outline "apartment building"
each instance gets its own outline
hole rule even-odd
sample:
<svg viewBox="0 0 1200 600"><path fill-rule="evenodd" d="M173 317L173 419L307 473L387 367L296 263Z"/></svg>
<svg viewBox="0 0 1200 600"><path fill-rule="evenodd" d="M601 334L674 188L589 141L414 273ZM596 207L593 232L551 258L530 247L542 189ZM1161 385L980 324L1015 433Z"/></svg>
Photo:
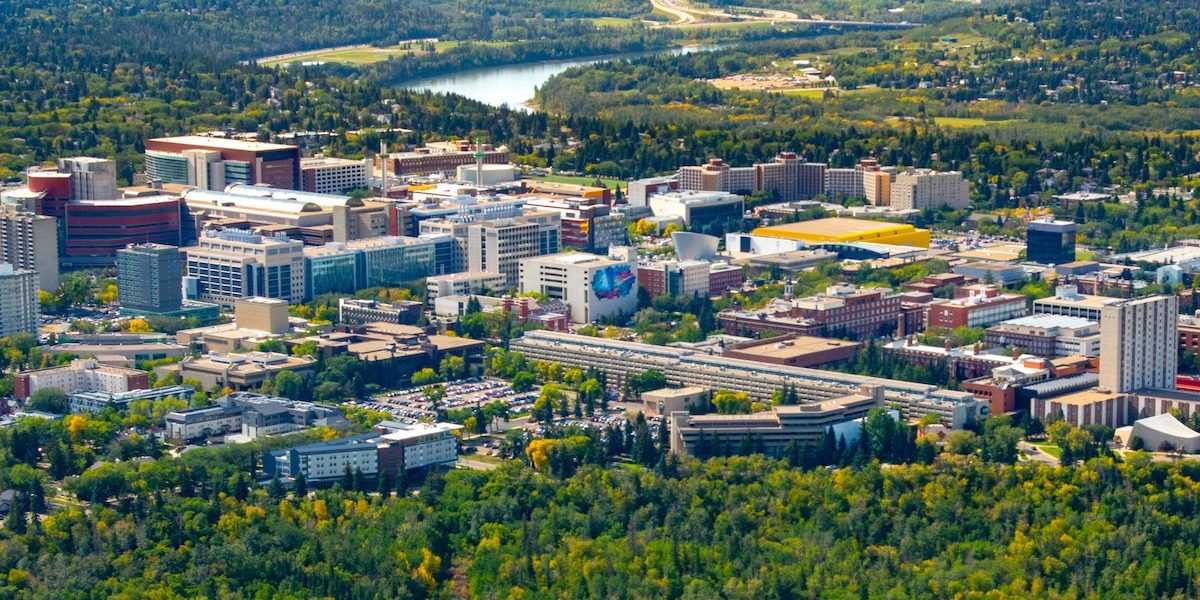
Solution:
<svg viewBox="0 0 1200 600"><path fill-rule="evenodd" d="M20 372L14 375L13 386L13 397L22 400L28 398L41 389L56 388L69 395L84 392L104 392L113 394L149 388L148 373L142 370L101 364L96 359L76 359L68 365Z"/></svg>
<svg viewBox="0 0 1200 600"><path fill-rule="evenodd" d="M630 204L644 207L644 202L656 193L676 190L721 192L746 194L757 191L766 191L782 201L806 200L822 193L825 186L825 164L810 163L792 152L782 152L769 163L757 163L750 167L731 167L719 159L712 159L704 165L682 167L677 176L678 184L675 188L667 181L647 180L649 188L644 188L641 183L631 197Z"/></svg>
<svg viewBox="0 0 1200 600"><path fill-rule="evenodd" d="M195 295L200 299L231 307L238 299L254 296L261 296L285 300L291 303L301 303L305 298L306 282L303 243L280 236L264 236L244 230L228 229L217 232L210 230L203 232L196 246L185 248L187 276L195 281Z"/></svg>
<svg viewBox="0 0 1200 600"><path fill-rule="evenodd" d="M1144 389L1174 390L1176 386L1178 347L1178 297L1174 295L1156 295L1110 303L1101 308L1100 387L1110 392L1121 393Z"/></svg>
<svg viewBox="0 0 1200 600"><path fill-rule="evenodd" d="M0 263L0 338L23 332L36 335L40 308L37 295L39 278L36 272L28 270L18 269L7 263Z"/></svg>
<svg viewBox="0 0 1200 600"><path fill-rule="evenodd" d="M969 184L958 171L939 172L928 169L914 169L898 173L891 185L891 207L898 210L907 209L922 210L926 208L938 209L944 207L962 209L969 205Z"/></svg>
<svg viewBox="0 0 1200 600"><path fill-rule="evenodd" d="M58 226L55 218L38 214L15 206L4 206L0 211L0 262L10 263L16 268L37 271L39 279L39 288L48 291L57 291L59 284L59 247Z"/></svg>
<svg viewBox="0 0 1200 600"><path fill-rule="evenodd" d="M150 243L140 244L131 244L117 252L117 281L120 305L124 309L150 313L168 313L178 311L182 308L182 257L177 247Z"/></svg>
<svg viewBox="0 0 1200 600"><path fill-rule="evenodd" d="M864 197L868 203L874 206L891 206L891 192L892 180L895 174L893 171L875 170L862 172Z"/></svg>
<svg viewBox="0 0 1200 600"><path fill-rule="evenodd" d="M678 174L679 182L679 189L685 191L710 191L743 194L751 193L757 189L757 170L753 167L731 167L722 160L715 158L703 165L681 167Z"/></svg>

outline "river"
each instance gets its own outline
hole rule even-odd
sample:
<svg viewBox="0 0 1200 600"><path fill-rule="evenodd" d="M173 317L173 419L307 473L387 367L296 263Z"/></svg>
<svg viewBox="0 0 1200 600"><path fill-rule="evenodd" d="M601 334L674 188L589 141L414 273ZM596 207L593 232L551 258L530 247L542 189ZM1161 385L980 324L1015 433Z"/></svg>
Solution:
<svg viewBox="0 0 1200 600"><path fill-rule="evenodd" d="M397 87L415 90L427 90L437 93L455 93L494 106L506 105L510 107L528 111L524 103L532 99L536 90L551 77L572 67L594 64L605 61L635 58L659 54L680 55L723 49L726 45L703 45L623 54L507 65L462 71L444 75L413 80L399 83Z"/></svg>

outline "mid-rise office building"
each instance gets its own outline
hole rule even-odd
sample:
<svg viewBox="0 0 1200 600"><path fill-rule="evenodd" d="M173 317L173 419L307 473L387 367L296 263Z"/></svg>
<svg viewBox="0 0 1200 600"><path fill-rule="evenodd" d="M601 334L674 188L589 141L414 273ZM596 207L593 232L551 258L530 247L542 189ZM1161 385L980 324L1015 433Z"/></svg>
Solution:
<svg viewBox="0 0 1200 600"><path fill-rule="evenodd" d="M320 245L330 242L342 242L388 234L393 205L391 201L363 200L344 195L284 190L269 187L232 184L221 191L190 189L181 196L189 214L183 237L188 241L198 237L197 232L207 229L240 228L268 234L282 234L299 239L310 245Z"/></svg>
<svg viewBox="0 0 1200 600"><path fill-rule="evenodd" d="M1077 228L1076 223L1069 221L1061 221L1050 218L1032 221L1027 225L1026 259L1032 262L1049 265L1062 265L1075 262L1075 240Z"/></svg>
<svg viewBox="0 0 1200 600"><path fill-rule="evenodd" d="M711 264L706 261L691 260L667 261L638 265L638 284L652 297L667 294L674 296L683 295L687 296L710 295L709 277Z"/></svg>
<svg viewBox="0 0 1200 600"><path fill-rule="evenodd" d="M1158 295L1109 303L1101 308L1100 386L1110 392L1121 393L1147 388L1153 389L1174 390L1176 385L1178 346L1177 330L1178 308L1178 297L1173 295Z"/></svg>
<svg viewBox="0 0 1200 600"><path fill-rule="evenodd" d="M302 183L301 187L304 191L323 194L341 194L350 190L367 188L371 169L370 159L358 160L320 157L301 159L300 163Z"/></svg>
<svg viewBox="0 0 1200 600"><path fill-rule="evenodd" d="M740 223L744 210L744 200L742 196L723 192L695 191L677 191L652 196L649 200L650 207L656 217L678 218L686 224L690 230L705 233L713 232L724 233L729 223Z"/></svg>
<svg viewBox="0 0 1200 600"><path fill-rule="evenodd" d="M637 270L633 248L620 248L611 250L609 258L582 252L559 254L525 259L520 262L520 282L522 292L539 292L553 299L565 301L569 305L572 322L590 323L602 318L623 314L631 315L637 310Z"/></svg>
<svg viewBox="0 0 1200 600"><path fill-rule="evenodd" d="M1104 306L1118 300L1117 298L1093 295L1087 295L1079 293L1077 286L1070 284L1056 286L1055 296L1034 300L1032 313L1036 315L1043 314L1077 317L1097 322L1101 322L1101 311Z"/></svg>
<svg viewBox="0 0 1200 600"><path fill-rule="evenodd" d="M645 178L628 182L625 195L628 205L636 207L647 207L649 198L654 195L678 190L681 186L677 175Z"/></svg>
<svg viewBox="0 0 1200 600"><path fill-rule="evenodd" d="M516 288L520 281L520 265L524 259L556 253L560 250L559 217L556 213L539 213L536 217L532 215L513 219L503 219L470 224L466 229L466 271L492 271L504 274L506 279L505 288Z"/></svg>
<svg viewBox="0 0 1200 600"><path fill-rule="evenodd" d="M507 288L507 279L502 273L488 271L464 272L433 276L426 278L427 290L426 300L431 305L438 297L451 296L468 296L478 294L503 293Z"/></svg>
<svg viewBox="0 0 1200 600"><path fill-rule="evenodd" d="M418 238L394 236L382 236L357 240L346 243L329 243L320 247L307 247L303 249L307 287L305 297L312 298L329 293L353 293L366 288L411 283L434 274L447 272L451 267L451 256L456 242L448 236L432 235Z"/></svg>
<svg viewBox="0 0 1200 600"><path fill-rule="evenodd" d="M986 329L985 346L1015 348L1040 357L1057 358L1069 356L1080 356L1097 357L1100 352L1100 323L1077 317L1043 314L1036 314L1002 322Z"/></svg>
<svg viewBox="0 0 1200 600"><path fill-rule="evenodd" d="M866 385L864 394L853 394L821 402L792 406L777 406L768 411L745 415L724 415L720 414L692 415L682 410L669 413L671 435L670 444L672 452L704 456L727 455L748 444L755 451L770 456L783 456L787 445L793 442L813 447L820 445L829 429L839 424L865 418L871 409L881 405L883 389Z"/></svg>
<svg viewBox="0 0 1200 600"><path fill-rule="evenodd" d="M240 392L221 397L211 406L168 413L165 417L167 438L183 441L202 439L214 435L239 434L249 439L292 432L309 427L322 426L340 428L349 424L339 408L330 406L252 393Z"/></svg>
<svg viewBox="0 0 1200 600"><path fill-rule="evenodd" d="M626 219L623 214L613 212L608 204L603 202L601 198L578 198L544 194L526 195L526 206L534 210L557 213L560 218L560 246L588 252L607 252L608 247L626 245L628 232Z"/></svg>
<svg viewBox="0 0 1200 600"><path fill-rule="evenodd" d="M229 306L239 299L254 296L262 296L281 299L293 303L304 302L306 281L304 264L303 243L286 238L254 234L244 230L227 229L219 232L205 231L196 246L183 249L186 255L187 276L195 282L195 296L201 299Z"/></svg>
<svg viewBox="0 0 1200 600"><path fill-rule="evenodd" d="M64 221L65 229L65 247L60 259L64 265L72 267L112 267L115 263L117 251L132 243L153 243L180 246L182 239L181 201L178 196L155 194L146 196L101 200L74 200L66 205Z"/></svg>
<svg viewBox="0 0 1200 600"><path fill-rule="evenodd" d="M927 314L927 327L955 328L960 327L984 327L1026 315L1026 300L1024 295L1004 292L995 286L987 285L974 285L956 288L952 299L942 299L929 303Z"/></svg>
<svg viewBox="0 0 1200 600"><path fill-rule="evenodd" d="M23 332L36 335L38 322L39 308L37 292L39 280L36 271L14 269L13 265L6 263L0 263L0 338Z"/></svg>
<svg viewBox="0 0 1200 600"><path fill-rule="evenodd" d="M182 306L182 258L178 247L148 243L144 244L131 244L117 252L117 271L119 302L122 308L153 313L168 313L180 310Z"/></svg>
<svg viewBox="0 0 1200 600"><path fill-rule="evenodd" d="M478 144L465 140L460 141L432 142L413 151L387 154L386 159L389 173L399 177L414 175L428 175L441 174L449 176L456 174L457 167L467 165L475 165L480 158L484 164L509 164L509 150L505 147L495 148L487 144ZM484 155L477 158L476 153Z"/></svg>
<svg viewBox="0 0 1200 600"><path fill-rule="evenodd" d="M277 188L295 190L301 189L300 147L204 135L190 135L145 140L145 165L147 178L152 181L187 185L208 190L221 190L230 184L239 183L252 185L266 184Z"/></svg>
<svg viewBox="0 0 1200 600"><path fill-rule="evenodd" d="M837 285L828 287L825 293L804 298L777 300L760 310L725 310L718 315L719 323L730 333L750 332L755 333L772 332L829 337L848 337L856 339L868 339L884 333L918 331L924 327L919 321L924 315L923 310L908 312L902 305L901 295L888 288L860 288L849 285Z"/></svg>
<svg viewBox="0 0 1200 600"><path fill-rule="evenodd" d="M271 380L282 371L291 371L305 377L311 375L316 369L316 360L306 356L289 356L281 353L261 352L223 354L213 353L199 357L186 357L179 363L162 368L163 373L177 373L181 379L196 379L206 389L227 387L236 391L245 391L258 388L266 381Z"/></svg>
<svg viewBox="0 0 1200 600"><path fill-rule="evenodd" d="M898 210L907 209L922 210L926 208L938 209L944 207L960 209L969 206L969 184L958 171L940 172L927 169L914 169L898 173L891 185L891 207Z"/></svg>
<svg viewBox="0 0 1200 600"><path fill-rule="evenodd" d="M37 214L18 207L6 206L0 209L0 262L10 263L16 268L36 271L39 276L39 286L41 290L56 291L59 285L59 247L58 226L54 218Z"/></svg>

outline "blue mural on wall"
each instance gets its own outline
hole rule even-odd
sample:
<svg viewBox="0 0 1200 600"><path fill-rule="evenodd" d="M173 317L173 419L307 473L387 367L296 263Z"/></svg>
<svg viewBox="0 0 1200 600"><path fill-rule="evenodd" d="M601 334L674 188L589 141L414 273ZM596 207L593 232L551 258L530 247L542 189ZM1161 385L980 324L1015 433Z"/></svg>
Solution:
<svg viewBox="0 0 1200 600"><path fill-rule="evenodd" d="M625 297L634 291L636 284L636 275L628 264L622 264L603 268L593 273L592 288L597 297L601 299L613 299Z"/></svg>

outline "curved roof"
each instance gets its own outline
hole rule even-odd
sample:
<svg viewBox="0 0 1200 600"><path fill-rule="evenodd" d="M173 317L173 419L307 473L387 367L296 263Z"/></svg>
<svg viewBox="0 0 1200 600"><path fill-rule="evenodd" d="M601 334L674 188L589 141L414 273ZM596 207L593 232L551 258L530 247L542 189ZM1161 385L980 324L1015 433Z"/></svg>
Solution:
<svg viewBox="0 0 1200 600"><path fill-rule="evenodd" d="M311 203L324 208L347 206L354 207L363 205L362 201L345 195L325 194L243 184L229 184L223 191L227 194L242 197L253 197L270 198L278 200L290 200L300 202Z"/></svg>
<svg viewBox="0 0 1200 600"><path fill-rule="evenodd" d="M209 204L217 208L231 207L249 210L255 210L289 214L297 214L315 212L320 212L324 209L318 204L310 202L302 202L294 199L278 198L267 196L259 196L237 195L194 188L184 192L182 198L187 203Z"/></svg>

